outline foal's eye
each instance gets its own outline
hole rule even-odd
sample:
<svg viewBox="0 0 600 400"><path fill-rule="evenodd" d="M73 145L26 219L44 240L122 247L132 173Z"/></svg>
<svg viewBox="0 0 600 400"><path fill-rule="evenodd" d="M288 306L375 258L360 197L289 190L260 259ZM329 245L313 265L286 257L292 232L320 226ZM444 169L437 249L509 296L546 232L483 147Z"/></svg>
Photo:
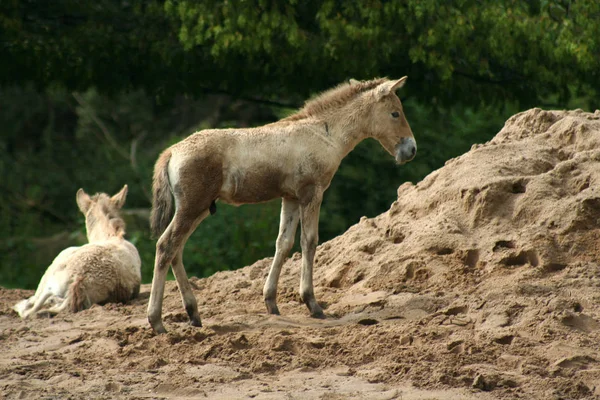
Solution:
<svg viewBox="0 0 600 400"><path fill-rule="evenodd" d="M398 113L400 112L392 112L391 114L393 118L398 118L400 114Z"/></svg>

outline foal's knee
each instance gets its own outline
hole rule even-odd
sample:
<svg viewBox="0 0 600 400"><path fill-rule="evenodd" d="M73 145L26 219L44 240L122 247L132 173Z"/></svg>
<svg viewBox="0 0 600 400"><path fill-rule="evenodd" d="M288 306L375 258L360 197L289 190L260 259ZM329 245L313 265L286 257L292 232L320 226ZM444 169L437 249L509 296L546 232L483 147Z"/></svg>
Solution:
<svg viewBox="0 0 600 400"><path fill-rule="evenodd" d="M303 250L311 250L316 248L318 241L318 236L313 234L307 234L301 238L301 246Z"/></svg>
<svg viewBox="0 0 600 400"><path fill-rule="evenodd" d="M294 244L294 238L292 237L290 238L279 238L276 243L276 250L278 250L285 253L289 252L292 248Z"/></svg>

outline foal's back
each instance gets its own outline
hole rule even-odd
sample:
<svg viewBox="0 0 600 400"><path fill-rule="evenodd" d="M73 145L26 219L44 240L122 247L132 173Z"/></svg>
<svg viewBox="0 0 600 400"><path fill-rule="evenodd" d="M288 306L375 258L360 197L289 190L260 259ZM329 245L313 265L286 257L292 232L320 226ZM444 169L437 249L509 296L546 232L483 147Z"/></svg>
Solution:
<svg viewBox="0 0 600 400"><path fill-rule="evenodd" d="M87 244L77 248L62 260L51 266L48 271L51 275L58 275L65 274L65 279L61 280L70 285L77 282L78 288L86 297L85 302L92 304L101 304L113 302L126 302L138 296L141 280L141 261L135 246L123 238L115 238L113 239ZM87 307L83 305L73 307L78 311Z"/></svg>
<svg viewBox="0 0 600 400"><path fill-rule="evenodd" d="M171 154L168 166L170 182L176 191L186 188L202 188L205 195L211 196L229 204L242 204L264 202L280 197L297 198L303 186L311 184L327 186L339 164L337 157L339 150L328 137L327 125L310 119L309 121L279 122L256 128L238 129L206 130L197 133L172 146L169 150Z"/></svg>

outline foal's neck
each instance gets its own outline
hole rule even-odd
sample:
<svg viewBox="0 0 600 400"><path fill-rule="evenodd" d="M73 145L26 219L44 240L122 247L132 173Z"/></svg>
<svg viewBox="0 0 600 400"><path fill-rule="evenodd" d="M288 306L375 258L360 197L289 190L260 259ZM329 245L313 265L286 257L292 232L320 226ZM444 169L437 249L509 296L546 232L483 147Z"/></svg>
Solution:
<svg viewBox="0 0 600 400"><path fill-rule="evenodd" d="M88 227L87 236L89 244L91 243L108 240L114 238L118 239L122 239L125 233L124 228L124 223L122 219L118 218L114 218L110 219L105 217L100 220L97 220L92 227Z"/></svg>
<svg viewBox="0 0 600 400"><path fill-rule="evenodd" d="M342 154L342 158L352 151L359 143L368 137L365 130L360 122L360 118L340 118L339 114L333 114L335 115L324 116L323 120L328 128L328 130L332 137L339 143Z"/></svg>

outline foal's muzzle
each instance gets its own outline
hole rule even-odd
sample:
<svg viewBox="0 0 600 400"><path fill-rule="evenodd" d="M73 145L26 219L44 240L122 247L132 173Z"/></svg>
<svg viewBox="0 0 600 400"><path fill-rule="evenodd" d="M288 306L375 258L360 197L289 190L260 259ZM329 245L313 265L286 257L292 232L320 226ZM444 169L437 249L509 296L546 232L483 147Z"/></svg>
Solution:
<svg viewBox="0 0 600 400"><path fill-rule="evenodd" d="M395 159L398 164L403 164L411 160L415 157L417 149L416 141L411 137L406 137L401 139L400 143L396 146L396 150Z"/></svg>

